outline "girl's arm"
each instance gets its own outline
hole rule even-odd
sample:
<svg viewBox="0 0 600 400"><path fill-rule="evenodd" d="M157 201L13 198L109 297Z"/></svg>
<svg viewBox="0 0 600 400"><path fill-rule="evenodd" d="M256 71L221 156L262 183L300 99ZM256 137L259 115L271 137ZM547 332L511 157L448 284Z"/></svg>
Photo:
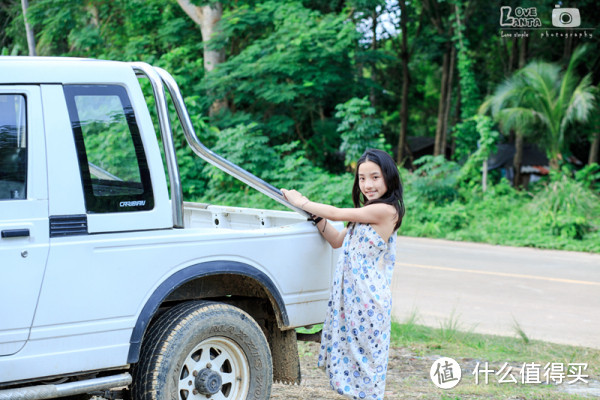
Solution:
<svg viewBox="0 0 600 400"><path fill-rule="evenodd" d="M312 214L335 221L345 221L379 225L386 222L395 217L396 212L394 208L387 204L382 203L378 203L358 208L340 208L320 203L316 203L308 200L305 196L294 190L281 189L287 200L295 206L300 208Z"/></svg>
<svg viewBox="0 0 600 400"><path fill-rule="evenodd" d="M384 224L394 219L396 212L394 208L386 204L375 204L359 208L339 208L325 204L312 202L295 190L291 190L281 189L287 200L295 206L315 215L319 216L324 218L317 225L317 227L325 239L330 243L333 248L337 248L341 247L348 228L340 231L328 224L326 220L357 222L375 225Z"/></svg>
<svg viewBox="0 0 600 400"><path fill-rule="evenodd" d="M328 223L326 218L324 218L316 224L317 228L321 234L328 242L334 249L340 248L343 244L344 239L348 228L344 228L342 231L338 231L335 227Z"/></svg>

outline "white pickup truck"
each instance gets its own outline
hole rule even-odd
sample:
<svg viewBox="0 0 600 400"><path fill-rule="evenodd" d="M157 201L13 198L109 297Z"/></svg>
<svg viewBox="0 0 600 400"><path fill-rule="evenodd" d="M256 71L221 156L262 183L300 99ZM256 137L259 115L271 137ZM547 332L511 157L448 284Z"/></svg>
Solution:
<svg viewBox="0 0 600 400"><path fill-rule="evenodd" d="M130 396L136 399L269 399L272 381L298 382L300 377L295 328L323 322L336 256L301 210L273 211L183 202L166 96L168 92L191 150L202 158L292 209L278 190L208 150L197 138L175 80L164 70L142 63L56 58L0 57L0 399L42 399L94 393L109 397ZM151 115L138 80L147 78L152 85L161 140L157 139Z"/></svg>

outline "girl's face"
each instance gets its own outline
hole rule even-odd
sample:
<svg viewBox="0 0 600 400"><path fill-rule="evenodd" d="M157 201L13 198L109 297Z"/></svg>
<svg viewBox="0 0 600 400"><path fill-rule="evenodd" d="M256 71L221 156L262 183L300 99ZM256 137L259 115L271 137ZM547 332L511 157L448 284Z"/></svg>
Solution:
<svg viewBox="0 0 600 400"><path fill-rule="evenodd" d="M380 166L371 161L366 161L360 165L358 169L359 187L361 191L368 201L377 199L383 196L387 192L387 188Z"/></svg>

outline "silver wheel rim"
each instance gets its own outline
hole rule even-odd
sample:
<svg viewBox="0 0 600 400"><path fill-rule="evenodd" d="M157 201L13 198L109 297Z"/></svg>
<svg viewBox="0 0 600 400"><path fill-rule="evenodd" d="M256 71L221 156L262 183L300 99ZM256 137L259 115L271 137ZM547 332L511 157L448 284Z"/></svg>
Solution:
<svg viewBox="0 0 600 400"><path fill-rule="evenodd" d="M186 357L179 374L178 394L180 400L199 400L203 399L220 400L237 400L246 399L249 391L250 381L250 372L247 359L243 351L237 343L227 337L213 337L199 343ZM196 375L207 369L219 375L222 382L220 389L215 394L204 394L199 392L195 381Z"/></svg>

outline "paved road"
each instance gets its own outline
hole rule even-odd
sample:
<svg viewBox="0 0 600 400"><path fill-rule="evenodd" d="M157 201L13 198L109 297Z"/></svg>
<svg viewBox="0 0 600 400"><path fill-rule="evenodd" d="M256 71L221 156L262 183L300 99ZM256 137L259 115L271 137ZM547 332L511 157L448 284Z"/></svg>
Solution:
<svg viewBox="0 0 600 400"><path fill-rule="evenodd" d="M584 253L517 248L431 239L412 238L400 236L398 240L398 252L392 287L394 296L393 315L400 322L405 321L415 311L420 324L436 327L453 317L458 322L460 330L511 336L516 336L517 323L529 338L558 343L600 348L600 256Z"/></svg>

